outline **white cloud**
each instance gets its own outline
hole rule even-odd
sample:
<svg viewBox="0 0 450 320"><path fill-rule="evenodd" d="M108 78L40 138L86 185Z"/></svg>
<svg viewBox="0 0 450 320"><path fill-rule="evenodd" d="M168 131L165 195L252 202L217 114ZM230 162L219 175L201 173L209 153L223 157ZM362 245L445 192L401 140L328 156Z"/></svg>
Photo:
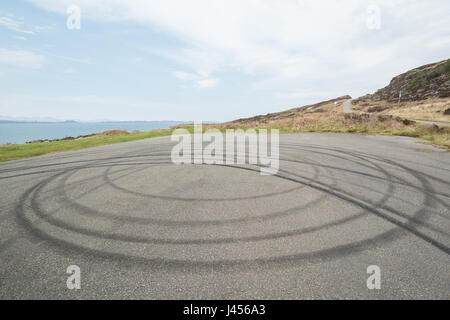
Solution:
<svg viewBox="0 0 450 320"><path fill-rule="evenodd" d="M198 86L214 83L213 73L232 68L246 74L259 76L263 79L255 87L297 92L299 83L319 80L349 84L348 79L366 86L380 85L385 79L405 70L438 59L448 58L450 21L448 15L450 4L448 0L354 0L340 1L290 0L278 1L268 0L252 1L230 0L174 0L158 1L136 0L76 0L82 11L82 18L100 21L135 21L144 25L151 25L183 41L183 47L152 50L179 63L184 68L194 71L194 75L203 73L209 75L195 80ZM44 9L65 15L65 10L72 0L28 0ZM366 25L368 5L378 5L381 13L381 30L369 30Z"/></svg>
<svg viewBox="0 0 450 320"><path fill-rule="evenodd" d="M76 69L75 69L71 67L67 67L63 72L66 74L73 74L77 72Z"/></svg>
<svg viewBox="0 0 450 320"><path fill-rule="evenodd" d="M197 74L181 71L176 71L172 73L177 79L184 81L191 81L195 83L196 87L201 88L211 88L215 87L218 83L219 79L217 78L209 78L209 74L204 72L199 72L201 73Z"/></svg>
<svg viewBox="0 0 450 320"><path fill-rule="evenodd" d="M218 79L204 79L197 81L197 86L200 88L211 88L216 86L218 82Z"/></svg>
<svg viewBox="0 0 450 320"><path fill-rule="evenodd" d="M194 74L186 72L180 71L176 71L172 74L177 78L181 80L194 80L198 79L198 76Z"/></svg>
<svg viewBox="0 0 450 320"><path fill-rule="evenodd" d="M0 48L0 64L3 64L18 67L37 69L41 67L44 61L44 57L40 55L34 54L33 52L22 50L12 50L4 49Z"/></svg>
<svg viewBox="0 0 450 320"><path fill-rule="evenodd" d="M24 29L23 26L24 22L14 19L13 16L2 16L4 17L0 17L0 26L3 26L7 28L16 32L27 34L35 34L35 32L31 30Z"/></svg>

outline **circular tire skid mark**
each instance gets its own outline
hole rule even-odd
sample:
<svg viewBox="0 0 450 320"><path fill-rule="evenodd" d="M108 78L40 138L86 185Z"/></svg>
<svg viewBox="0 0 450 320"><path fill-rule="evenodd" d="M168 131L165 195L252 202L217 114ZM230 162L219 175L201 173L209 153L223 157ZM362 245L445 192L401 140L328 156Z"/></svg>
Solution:
<svg viewBox="0 0 450 320"><path fill-rule="evenodd" d="M174 165L169 162L170 147L157 153L138 154L115 161L87 165L62 171L39 183L23 194L17 211L20 222L36 235L57 245L102 257L185 266L239 265L246 263L276 264L337 258L389 243L411 232L447 252L447 246L418 231L415 226L418 222L426 225L427 212L424 208L436 201L433 191L426 178L400 164L376 156L353 151L309 145L286 144L280 144L280 169L278 175L261 177L259 167L248 165ZM407 215L388 206L390 199L399 196L398 189L406 187L423 205L411 204ZM392 223L380 228L379 218Z"/></svg>

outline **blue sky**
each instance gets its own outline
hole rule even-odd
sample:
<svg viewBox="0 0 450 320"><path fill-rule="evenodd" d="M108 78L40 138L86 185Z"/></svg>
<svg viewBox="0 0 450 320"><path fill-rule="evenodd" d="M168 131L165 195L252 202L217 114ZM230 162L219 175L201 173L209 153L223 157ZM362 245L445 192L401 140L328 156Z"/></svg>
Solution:
<svg viewBox="0 0 450 320"><path fill-rule="evenodd" d="M335 1L289 0L281 1L193 0L187 1L113 0L2 0L0 6L0 117L93 120L188 120L221 121L278 111L347 94L356 97L385 86L394 75L424 64L450 58L450 2L446 0L415 1L392 0L386 1ZM67 29L67 7L75 4L81 11L81 29Z"/></svg>

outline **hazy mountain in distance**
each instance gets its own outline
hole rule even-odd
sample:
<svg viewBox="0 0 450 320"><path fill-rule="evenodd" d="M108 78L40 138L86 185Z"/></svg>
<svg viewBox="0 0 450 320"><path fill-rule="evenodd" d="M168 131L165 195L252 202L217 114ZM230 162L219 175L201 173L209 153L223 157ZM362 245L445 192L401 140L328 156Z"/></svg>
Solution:
<svg viewBox="0 0 450 320"><path fill-rule="evenodd" d="M20 122L61 122L65 120L61 120L49 117L21 117L1 116L0 114L0 121L3 120L3 121Z"/></svg>
<svg viewBox="0 0 450 320"><path fill-rule="evenodd" d="M21 117L1 116L0 114L0 122L31 122L54 123L117 123L124 122L128 123L141 122L164 123L168 122L174 124L183 123L187 121L167 120L156 120L152 121L148 120L121 121L105 119L85 120L72 119L64 120L57 119L49 117Z"/></svg>

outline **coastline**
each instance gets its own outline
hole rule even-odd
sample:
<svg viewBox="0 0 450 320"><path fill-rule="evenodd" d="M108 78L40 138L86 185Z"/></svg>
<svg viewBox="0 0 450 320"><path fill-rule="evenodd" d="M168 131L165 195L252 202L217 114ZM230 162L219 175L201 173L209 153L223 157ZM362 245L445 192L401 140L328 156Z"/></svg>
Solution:
<svg viewBox="0 0 450 320"><path fill-rule="evenodd" d="M94 134L84 135L76 137L66 137L61 139L37 141L19 144L8 144L0 145L0 162L10 161L52 153L56 153L68 151L73 151L98 146L118 143L170 135L173 131L173 129L154 129L156 130L144 131L135 131L130 133L124 130L109 130Z"/></svg>
<svg viewBox="0 0 450 320"><path fill-rule="evenodd" d="M162 129L168 129L173 126L182 123L181 121L128 121L106 122L24 122L0 121L0 145L7 144L20 144L38 142L56 141L64 139L70 140L97 134L104 131L111 130L125 130L129 132L140 131L148 131Z"/></svg>

